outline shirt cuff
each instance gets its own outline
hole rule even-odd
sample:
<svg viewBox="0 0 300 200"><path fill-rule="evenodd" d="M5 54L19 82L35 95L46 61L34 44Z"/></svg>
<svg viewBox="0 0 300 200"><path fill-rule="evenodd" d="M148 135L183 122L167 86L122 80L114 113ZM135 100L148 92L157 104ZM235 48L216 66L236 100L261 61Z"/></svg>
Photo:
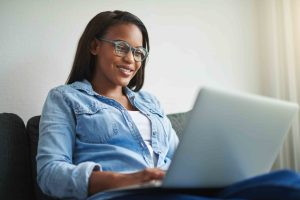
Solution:
<svg viewBox="0 0 300 200"><path fill-rule="evenodd" d="M89 180L90 176L93 171L102 171L102 169L101 165L93 162L83 162L78 165L73 173L72 178L74 183L78 183L75 186L75 191L77 191L78 192L76 196L79 199L86 199L88 196L88 188Z"/></svg>

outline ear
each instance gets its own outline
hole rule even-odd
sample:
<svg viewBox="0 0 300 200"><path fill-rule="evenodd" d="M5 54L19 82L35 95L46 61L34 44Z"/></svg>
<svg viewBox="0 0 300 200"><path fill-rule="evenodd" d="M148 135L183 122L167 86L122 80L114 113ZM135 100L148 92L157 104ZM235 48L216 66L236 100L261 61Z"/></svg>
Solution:
<svg viewBox="0 0 300 200"><path fill-rule="evenodd" d="M97 51L99 47L99 42L95 39L91 42L90 47L90 53L93 55L97 55Z"/></svg>

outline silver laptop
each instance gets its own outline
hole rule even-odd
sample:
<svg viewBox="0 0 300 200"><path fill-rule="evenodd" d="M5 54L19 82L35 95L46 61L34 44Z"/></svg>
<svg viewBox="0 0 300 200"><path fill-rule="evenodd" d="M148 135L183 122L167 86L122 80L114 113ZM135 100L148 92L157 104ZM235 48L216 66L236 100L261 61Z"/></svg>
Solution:
<svg viewBox="0 0 300 200"><path fill-rule="evenodd" d="M282 101L276 99L236 92L231 92L209 88L202 88L199 93L192 110L189 116L179 145L172 160L171 164L162 183L162 187L183 188L222 187L269 171L277 156L281 147L285 137L298 110L298 105L294 103Z"/></svg>
<svg viewBox="0 0 300 200"><path fill-rule="evenodd" d="M199 92L193 108L189 114L185 128L178 147L172 160L172 162L162 182L153 182L149 184L139 185L138 188L148 188L148 186L160 186L163 188L215 188L222 187L269 171L279 152L285 137L298 110L298 104L260 96L209 88L202 88ZM124 188L114 189L118 191L126 189L137 189L136 185ZM119 192L116 195L124 194Z"/></svg>

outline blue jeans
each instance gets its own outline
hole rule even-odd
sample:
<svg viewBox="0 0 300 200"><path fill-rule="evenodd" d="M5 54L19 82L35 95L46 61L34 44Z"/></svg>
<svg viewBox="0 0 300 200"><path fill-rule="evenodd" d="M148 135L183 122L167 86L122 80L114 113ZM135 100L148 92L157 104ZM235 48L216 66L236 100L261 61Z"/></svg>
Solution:
<svg viewBox="0 0 300 200"><path fill-rule="evenodd" d="M226 188L218 194L218 196L226 199L237 198L256 200L265 199L269 199L276 200L274 199L293 200L300 199L300 175L295 172L287 170L280 170L282 171L277 171L267 174L249 179L232 185Z"/></svg>
<svg viewBox="0 0 300 200"><path fill-rule="evenodd" d="M295 200L300 199L300 175L295 172L287 170L282 170L273 172L242 181L221 189L198 189L200 190L190 189L179 190L173 189L145 189L126 191L121 195L122 192L115 192L116 195L108 196L104 196L100 193L89 198L88 200L100 200L104 199L117 200L165 200L219 200L223 199L246 200L265 200L269 199L276 200Z"/></svg>

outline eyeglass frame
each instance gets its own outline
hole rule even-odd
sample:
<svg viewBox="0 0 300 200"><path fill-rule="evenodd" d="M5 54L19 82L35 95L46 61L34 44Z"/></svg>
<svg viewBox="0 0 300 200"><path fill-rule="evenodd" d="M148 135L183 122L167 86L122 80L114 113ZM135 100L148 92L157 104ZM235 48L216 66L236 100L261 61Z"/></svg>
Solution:
<svg viewBox="0 0 300 200"><path fill-rule="evenodd" d="M134 60L137 62L142 62L147 58L149 53L145 48L141 46L137 48L131 46L128 42L121 40L110 40L103 38L96 38L97 40L107 42L111 44L113 44L114 48L114 51L115 55L119 56L120 57L125 57L131 50ZM129 50L126 55L122 56L118 54L116 49L117 42L122 42L126 44L129 48ZM140 47L141 48L146 52L144 53L146 53L143 59L141 60L136 60L135 56L134 55L137 49L138 51Z"/></svg>

